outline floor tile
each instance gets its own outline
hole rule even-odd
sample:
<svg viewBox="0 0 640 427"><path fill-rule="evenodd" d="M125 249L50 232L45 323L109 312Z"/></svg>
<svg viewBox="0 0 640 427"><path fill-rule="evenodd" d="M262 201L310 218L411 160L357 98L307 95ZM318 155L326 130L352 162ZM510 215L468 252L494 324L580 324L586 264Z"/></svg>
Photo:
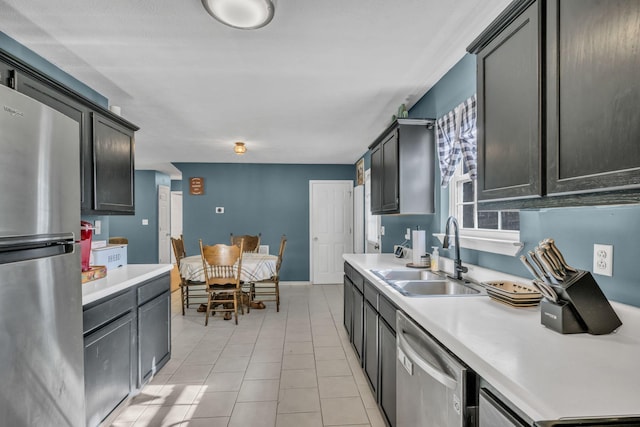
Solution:
<svg viewBox="0 0 640 427"><path fill-rule="evenodd" d="M277 402L275 401L268 402L240 402L235 405L231 418L229 422L229 427L241 427L258 426L271 427L275 426Z"/></svg>
<svg viewBox="0 0 640 427"><path fill-rule="evenodd" d="M240 391L238 395L237 402L250 402L273 401L278 401L279 380L247 380L242 383Z"/></svg>
<svg viewBox="0 0 640 427"><path fill-rule="evenodd" d="M315 355L316 361L327 360L341 360L346 358L344 350L342 346L331 346L327 347L315 347L313 351Z"/></svg>
<svg viewBox="0 0 640 427"><path fill-rule="evenodd" d="M305 413L281 413L277 414L276 427L323 427L321 412L307 412Z"/></svg>
<svg viewBox="0 0 640 427"><path fill-rule="evenodd" d="M241 372L213 372L208 376L203 385L203 390L211 392L216 391L239 391L244 377L245 373L240 371Z"/></svg>
<svg viewBox="0 0 640 427"><path fill-rule="evenodd" d="M285 343L284 348L284 354L313 354L314 352L312 341L302 341L298 342L289 342Z"/></svg>
<svg viewBox="0 0 640 427"><path fill-rule="evenodd" d="M236 357L220 357L217 361L213 367L212 372L244 372L246 369L249 362L250 358L249 356L240 356Z"/></svg>
<svg viewBox="0 0 640 427"><path fill-rule="evenodd" d="M259 362L252 363L248 365L245 375L245 380L262 379L279 379L281 374L281 370L282 362L269 362L265 363Z"/></svg>
<svg viewBox="0 0 640 427"><path fill-rule="evenodd" d="M283 351L282 347L277 348L263 349L264 348L255 349L251 357L251 362L264 362L262 363L271 362L282 362Z"/></svg>
<svg viewBox="0 0 640 427"><path fill-rule="evenodd" d="M201 394L191 406L187 415L190 418L202 418L225 417L230 417L237 398L238 393L234 392L206 392Z"/></svg>
<svg viewBox="0 0 640 427"><path fill-rule="evenodd" d="M280 384L280 389L291 388L313 388L318 386L316 370L314 369L307 369L303 370L283 370L281 375Z"/></svg>
<svg viewBox="0 0 640 427"><path fill-rule="evenodd" d="M343 397L360 397L360 393L356 384L352 376L336 376L332 377L318 377L318 385L320 396L320 398Z"/></svg>
<svg viewBox="0 0 640 427"><path fill-rule="evenodd" d="M177 405L175 406L148 406L136 421L134 424L135 427L143 426L166 427L172 427L183 421L189 409L189 405Z"/></svg>
<svg viewBox="0 0 640 427"><path fill-rule="evenodd" d="M197 418L185 420L175 427L227 427L229 422L230 417L215 417L213 418Z"/></svg>
<svg viewBox="0 0 640 427"><path fill-rule="evenodd" d="M369 422L367 414L360 398L358 397L348 397L346 398L331 398L321 399L322 403L322 413L324 425L368 424Z"/></svg>
<svg viewBox="0 0 640 427"><path fill-rule="evenodd" d="M331 376L348 376L352 375L351 369L346 361L347 360L322 360L316 362L316 366L318 373L318 377Z"/></svg>
<svg viewBox="0 0 640 427"><path fill-rule="evenodd" d="M315 369L315 360L313 354L285 354L282 359L282 369L285 370L293 369L297 370L302 369Z"/></svg>
<svg viewBox="0 0 640 427"><path fill-rule="evenodd" d="M297 389L282 389L280 392L280 399L278 403L278 413L312 412L316 412L320 411L320 403L318 389L316 388L301 388Z"/></svg>

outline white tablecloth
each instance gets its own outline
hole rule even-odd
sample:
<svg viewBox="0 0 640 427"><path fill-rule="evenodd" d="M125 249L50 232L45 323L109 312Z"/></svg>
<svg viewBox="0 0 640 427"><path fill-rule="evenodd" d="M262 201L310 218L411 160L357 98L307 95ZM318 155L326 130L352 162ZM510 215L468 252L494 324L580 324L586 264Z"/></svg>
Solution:
<svg viewBox="0 0 640 427"><path fill-rule="evenodd" d="M277 256L273 255L256 253L244 253L242 259L241 281L249 282L270 279L275 273ZM201 255L195 255L186 257L180 261L180 273L185 279L193 281L204 281L204 277L203 264Z"/></svg>

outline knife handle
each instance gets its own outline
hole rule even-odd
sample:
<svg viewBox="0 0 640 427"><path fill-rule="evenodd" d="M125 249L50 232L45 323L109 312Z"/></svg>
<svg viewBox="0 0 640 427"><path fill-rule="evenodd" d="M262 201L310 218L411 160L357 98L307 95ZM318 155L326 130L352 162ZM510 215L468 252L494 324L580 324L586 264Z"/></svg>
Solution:
<svg viewBox="0 0 640 427"><path fill-rule="evenodd" d="M538 269L535 270L540 272L540 277L544 279L542 280L545 281L547 280L544 280L549 278L549 276L546 272L544 267L538 259L536 255L533 251L529 251L528 254L531 259L537 268Z"/></svg>
<svg viewBox="0 0 640 427"><path fill-rule="evenodd" d="M573 268L574 267L569 266L564 257L559 249L555 244L554 240L549 238L548 240L548 244L551 250L556 256L565 269L568 271L575 273L577 272L577 269Z"/></svg>

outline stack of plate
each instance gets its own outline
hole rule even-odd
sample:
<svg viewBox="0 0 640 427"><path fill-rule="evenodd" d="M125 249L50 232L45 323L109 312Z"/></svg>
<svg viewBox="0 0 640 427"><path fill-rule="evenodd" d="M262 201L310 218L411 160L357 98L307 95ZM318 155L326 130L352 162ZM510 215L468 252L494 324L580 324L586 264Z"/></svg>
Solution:
<svg viewBox="0 0 640 427"><path fill-rule="evenodd" d="M542 297L541 293L531 286L509 281L492 281L488 282L483 282L486 288L487 294L496 301L516 307L529 307L538 305Z"/></svg>

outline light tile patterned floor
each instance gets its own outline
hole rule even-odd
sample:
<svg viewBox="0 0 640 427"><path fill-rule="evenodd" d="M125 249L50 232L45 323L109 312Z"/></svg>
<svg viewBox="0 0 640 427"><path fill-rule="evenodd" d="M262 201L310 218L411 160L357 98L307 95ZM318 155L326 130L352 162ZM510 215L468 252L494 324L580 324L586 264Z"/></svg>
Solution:
<svg viewBox="0 0 640 427"><path fill-rule="evenodd" d="M240 317L238 326L215 315L204 327L204 315L191 308L184 317L180 314L179 292L172 294L172 359L114 420L112 427L166 427L271 426L281 427L352 426L385 427L383 420L342 325L342 285L283 285L281 289L281 311L277 313L273 302L267 302L266 310L254 310Z"/></svg>

